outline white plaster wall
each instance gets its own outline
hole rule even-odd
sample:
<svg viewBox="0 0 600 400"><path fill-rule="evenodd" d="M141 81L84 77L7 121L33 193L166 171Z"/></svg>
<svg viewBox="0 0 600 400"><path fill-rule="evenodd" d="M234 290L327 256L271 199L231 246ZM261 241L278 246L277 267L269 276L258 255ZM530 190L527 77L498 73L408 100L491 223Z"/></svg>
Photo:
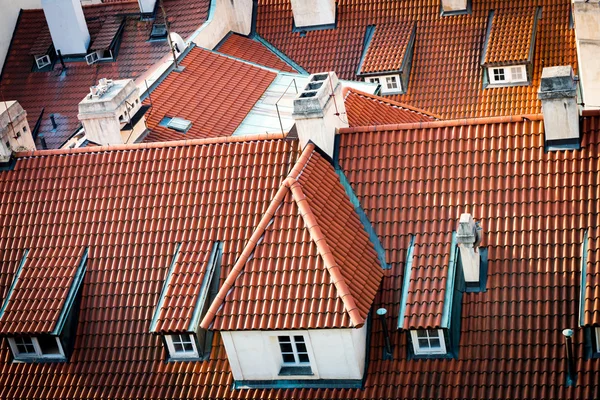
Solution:
<svg viewBox="0 0 600 400"><path fill-rule="evenodd" d="M581 80L582 96L586 109L600 109L600 6L597 0L593 0L588 3L578 1L574 1L573 8L577 45L579 68L579 75Z"/></svg>
<svg viewBox="0 0 600 400"><path fill-rule="evenodd" d="M216 0L216 5L212 19L203 25L200 30L191 38L197 45L208 49L212 49L231 31L244 35L248 35L250 33L252 21L252 12L253 4L252 0Z"/></svg>
<svg viewBox="0 0 600 400"><path fill-rule="evenodd" d="M324 25L334 24L336 17L336 8L334 0L291 0L292 9L294 18L295 25L298 27L306 27Z"/></svg>
<svg viewBox="0 0 600 400"><path fill-rule="evenodd" d="M542 109L544 117L545 140L549 141L567 139L575 139L579 137L579 113L575 98L567 99L561 99L542 100Z"/></svg>
<svg viewBox="0 0 600 400"><path fill-rule="evenodd" d="M249 331L221 332L233 375L236 380L267 380L290 379L363 379L366 345L366 326L359 329L330 329L291 331ZM278 376L282 363L277 337L279 335L305 335L313 376Z"/></svg>
<svg viewBox="0 0 600 400"><path fill-rule="evenodd" d="M41 0L0 0L0 73L1 73L10 44L12 39L12 35L14 31L20 10L23 9L37 9L41 8Z"/></svg>
<svg viewBox="0 0 600 400"><path fill-rule="evenodd" d="M442 4L443 10L447 12L450 11L456 11L465 10L467 7L467 0L442 0Z"/></svg>

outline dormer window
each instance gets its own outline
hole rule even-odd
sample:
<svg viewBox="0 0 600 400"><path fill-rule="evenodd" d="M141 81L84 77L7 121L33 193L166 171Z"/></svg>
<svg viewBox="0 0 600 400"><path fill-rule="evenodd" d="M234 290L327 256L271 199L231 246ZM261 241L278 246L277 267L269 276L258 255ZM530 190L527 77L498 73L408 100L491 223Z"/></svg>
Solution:
<svg viewBox="0 0 600 400"><path fill-rule="evenodd" d="M279 375L312 375L312 370L310 366L310 359L304 336L300 335L287 336L287 335L277 336L283 362Z"/></svg>
<svg viewBox="0 0 600 400"><path fill-rule="evenodd" d="M175 117L170 117L166 116L160 121L159 125L176 131L185 134L192 126L192 122L183 118Z"/></svg>
<svg viewBox="0 0 600 400"><path fill-rule="evenodd" d="M183 333L185 334L179 334L165 335L165 340L170 354L170 358L174 360L178 359L199 358L199 353L197 349L197 345L193 334Z"/></svg>
<svg viewBox="0 0 600 400"><path fill-rule="evenodd" d="M39 336L23 336L9 337L8 340L13 356L16 361L27 361L44 359L59 360L66 360L62 345L58 337L49 335L41 335Z"/></svg>
<svg viewBox="0 0 600 400"><path fill-rule="evenodd" d="M42 69L51 64L52 62L49 56L50 55L41 55L43 56L39 56L35 57L36 64L38 69Z"/></svg>
<svg viewBox="0 0 600 400"><path fill-rule="evenodd" d="M414 355L429 355L446 354L447 352L445 343L444 334L442 329L421 329L417 330L411 330L411 340L413 347Z"/></svg>
<svg viewBox="0 0 600 400"><path fill-rule="evenodd" d="M56 55L50 34L48 26L44 24L41 28L36 40L30 49L29 54L33 56L34 62L33 71L42 72L50 71L55 61Z"/></svg>
<svg viewBox="0 0 600 400"><path fill-rule="evenodd" d="M125 23L125 18L120 17L104 21L99 32L94 39L90 46L91 52L86 55L86 62L91 65L101 61L115 61L117 56Z"/></svg>
<svg viewBox="0 0 600 400"><path fill-rule="evenodd" d="M165 40L167 37L167 29L166 24L162 23L157 23L153 24L152 29L150 36L150 40L152 41L156 41Z"/></svg>
<svg viewBox="0 0 600 400"><path fill-rule="evenodd" d="M518 65L520 66L502 67L492 67L488 68L488 73L490 84L499 84L520 83L527 82L527 71L525 65Z"/></svg>

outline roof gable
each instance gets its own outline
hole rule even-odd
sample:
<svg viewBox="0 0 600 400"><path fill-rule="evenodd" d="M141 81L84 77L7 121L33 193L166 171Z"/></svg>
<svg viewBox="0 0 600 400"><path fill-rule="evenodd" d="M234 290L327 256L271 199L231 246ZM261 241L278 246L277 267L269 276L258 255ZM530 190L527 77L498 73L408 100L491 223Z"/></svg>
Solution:
<svg viewBox="0 0 600 400"><path fill-rule="evenodd" d="M370 40L365 41L365 48L361 63L358 69L358 75L367 75L388 72L394 72L401 71L405 61L405 57L412 55L407 53L414 39L416 28L416 22L406 22L402 23L398 23L380 24L373 27L374 31Z"/></svg>

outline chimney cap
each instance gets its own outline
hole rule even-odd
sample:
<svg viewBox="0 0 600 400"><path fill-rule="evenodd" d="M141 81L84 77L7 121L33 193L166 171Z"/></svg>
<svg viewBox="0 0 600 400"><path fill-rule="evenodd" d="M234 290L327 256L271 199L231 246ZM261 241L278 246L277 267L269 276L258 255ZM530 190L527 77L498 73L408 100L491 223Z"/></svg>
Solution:
<svg viewBox="0 0 600 400"><path fill-rule="evenodd" d="M562 332L563 335L568 338L572 337L574 335L574 331L571 329L564 329Z"/></svg>
<svg viewBox="0 0 600 400"><path fill-rule="evenodd" d="M538 93L540 100L570 97L576 96L577 86L572 66L568 65L566 66L561 66L547 67L543 69L539 91Z"/></svg>
<svg viewBox="0 0 600 400"><path fill-rule="evenodd" d="M387 314L387 309L385 308L378 308L376 312L378 316L383 316Z"/></svg>

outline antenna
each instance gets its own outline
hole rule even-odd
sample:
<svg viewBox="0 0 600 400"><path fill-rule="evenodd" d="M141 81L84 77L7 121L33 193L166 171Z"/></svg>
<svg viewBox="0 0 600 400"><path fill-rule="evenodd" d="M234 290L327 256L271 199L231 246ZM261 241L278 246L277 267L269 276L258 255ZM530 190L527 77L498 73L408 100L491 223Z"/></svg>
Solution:
<svg viewBox="0 0 600 400"><path fill-rule="evenodd" d="M175 51L175 49L172 42L170 29L166 12L164 8L163 0L159 0L159 6L162 12L163 17L165 25L167 32L167 38L172 55L176 71L177 70L179 69L177 58Z"/></svg>

